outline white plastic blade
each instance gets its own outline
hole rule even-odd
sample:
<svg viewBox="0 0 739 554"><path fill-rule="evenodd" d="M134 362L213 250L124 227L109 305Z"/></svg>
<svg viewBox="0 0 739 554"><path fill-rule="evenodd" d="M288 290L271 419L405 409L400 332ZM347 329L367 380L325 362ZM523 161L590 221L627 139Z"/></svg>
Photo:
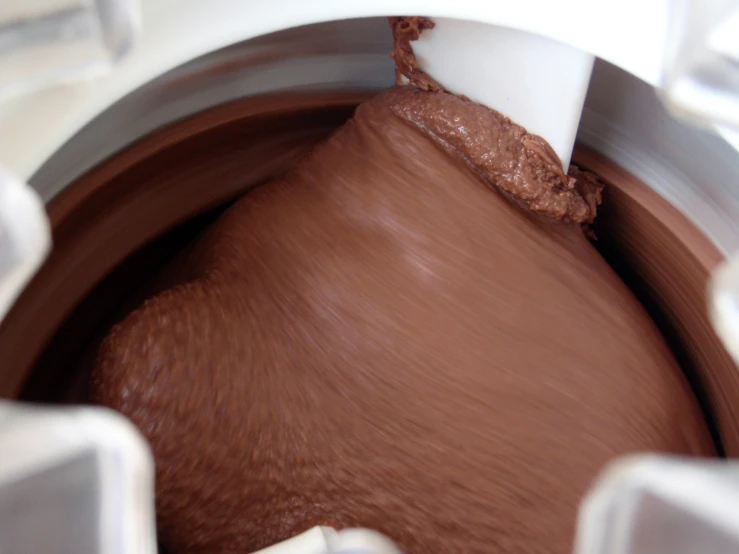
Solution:
<svg viewBox="0 0 739 554"><path fill-rule="evenodd" d="M567 171L593 64L593 55L547 38L512 29L474 22L437 18L434 29L423 32L419 40L411 44L421 68L445 88L501 112L534 134L540 135L548 141L560 158L563 168Z"/></svg>

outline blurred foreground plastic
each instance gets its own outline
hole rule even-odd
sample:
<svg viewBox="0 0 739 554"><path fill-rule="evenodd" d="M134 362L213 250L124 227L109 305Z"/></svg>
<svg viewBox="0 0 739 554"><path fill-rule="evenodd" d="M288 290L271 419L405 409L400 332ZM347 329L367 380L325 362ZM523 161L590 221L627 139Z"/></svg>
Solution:
<svg viewBox="0 0 739 554"><path fill-rule="evenodd" d="M735 253L721 264L719 268L712 273L708 291L708 312L713 326L727 351L731 354L735 361L739 364L739 253Z"/></svg>
<svg viewBox="0 0 739 554"><path fill-rule="evenodd" d="M733 462L656 456L626 457L613 463L599 478L581 505L575 550L575 554L725 554L739 552L739 465Z"/></svg>
<svg viewBox="0 0 739 554"><path fill-rule="evenodd" d="M48 253L51 239L49 222L42 203L36 191L7 172L0 165L0 322L35 273Z"/></svg>
<svg viewBox="0 0 739 554"><path fill-rule="evenodd" d="M670 0L670 16L661 83L661 95L667 106L674 114L708 127L726 127L739 132L739 0Z"/></svg>
<svg viewBox="0 0 739 554"><path fill-rule="evenodd" d="M131 423L120 415L102 408L45 408L0 401L0 554L152 554L156 552L154 506L153 461L147 444Z"/></svg>
<svg viewBox="0 0 739 554"><path fill-rule="evenodd" d="M297 536L262 550L253 554L402 554L389 539L377 532L365 529L348 529L337 531L329 527L317 526Z"/></svg>

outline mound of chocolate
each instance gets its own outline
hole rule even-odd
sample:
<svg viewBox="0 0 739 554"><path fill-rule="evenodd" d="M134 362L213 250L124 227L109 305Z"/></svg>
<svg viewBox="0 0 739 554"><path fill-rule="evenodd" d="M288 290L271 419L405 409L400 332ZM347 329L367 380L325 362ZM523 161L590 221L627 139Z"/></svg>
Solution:
<svg viewBox="0 0 739 554"><path fill-rule="evenodd" d="M613 457L638 450L705 455L714 453L706 427L687 383L649 317L584 236L582 225L591 222L601 195L598 180L573 168L567 177L546 143L493 111L446 92L399 86L358 107L354 118L316 148L289 175L250 192L209 228L178 269L179 282L148 300L111 330L100 351L93 378L96 400L127 415L149 439L156 459L158 528L162 541L175 553L243 553L257 550L317 525L368 527L386 533L407 553L567 553L571 549L577 504L596 473ZM418 32L405 20L395 20L396 38Z"/></svg>

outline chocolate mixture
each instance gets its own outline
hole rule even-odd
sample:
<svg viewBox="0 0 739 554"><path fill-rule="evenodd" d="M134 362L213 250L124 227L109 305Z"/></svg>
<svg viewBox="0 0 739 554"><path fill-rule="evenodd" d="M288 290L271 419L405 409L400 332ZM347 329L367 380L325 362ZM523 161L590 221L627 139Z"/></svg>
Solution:
<svg viewBox="0 0 739 554"><path fill-rule="evenodd" d="M711 455L714 449L692 394L657 330L639 304L585 238L580 225L592 222L601 191L595 178L574 168L565 176L548 144L495 112L437 88L421 87L410 72L411 86L399 86L360 106L353 119L303 159L294 171L246 195L211 226L190 252L170 268L164 288L113 328L100 350L93 378L96 400L129 416L150 440L156 458L158 527L163 542L175 552L252 552L318 524L368 527L387 533L408 553L449 552L569 552L578 501L607 459L636 450ZM403 71L402 53L424 19L394 19L397 65Z"/></svg>

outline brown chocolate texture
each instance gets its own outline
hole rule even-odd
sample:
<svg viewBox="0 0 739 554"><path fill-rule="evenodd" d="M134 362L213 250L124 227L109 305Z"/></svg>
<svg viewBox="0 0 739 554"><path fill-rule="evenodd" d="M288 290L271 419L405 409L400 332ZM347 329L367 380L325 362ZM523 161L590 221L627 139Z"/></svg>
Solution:
<svg viewBox="0 0 739 554"><path fill-rule="evenodd" d="M409 114L425 94L408 88L393 90L359 107L354 118L285 176L248 194L211 227L180 267L176 285L151 298L113 329L100 350L94 377L96 400L129 416L150 440L157 464L157 506L160 537L175 552L252 552L317 524L370 527L388 534L407 552L569 552L578 501L606 460L635 450L710 455L714 451L692 394L658 332L637 302L584 237L579 227L532 213L491 186L490 178L447 142L423 130ZM467 103L444 108L465 110Z"/></svg>

